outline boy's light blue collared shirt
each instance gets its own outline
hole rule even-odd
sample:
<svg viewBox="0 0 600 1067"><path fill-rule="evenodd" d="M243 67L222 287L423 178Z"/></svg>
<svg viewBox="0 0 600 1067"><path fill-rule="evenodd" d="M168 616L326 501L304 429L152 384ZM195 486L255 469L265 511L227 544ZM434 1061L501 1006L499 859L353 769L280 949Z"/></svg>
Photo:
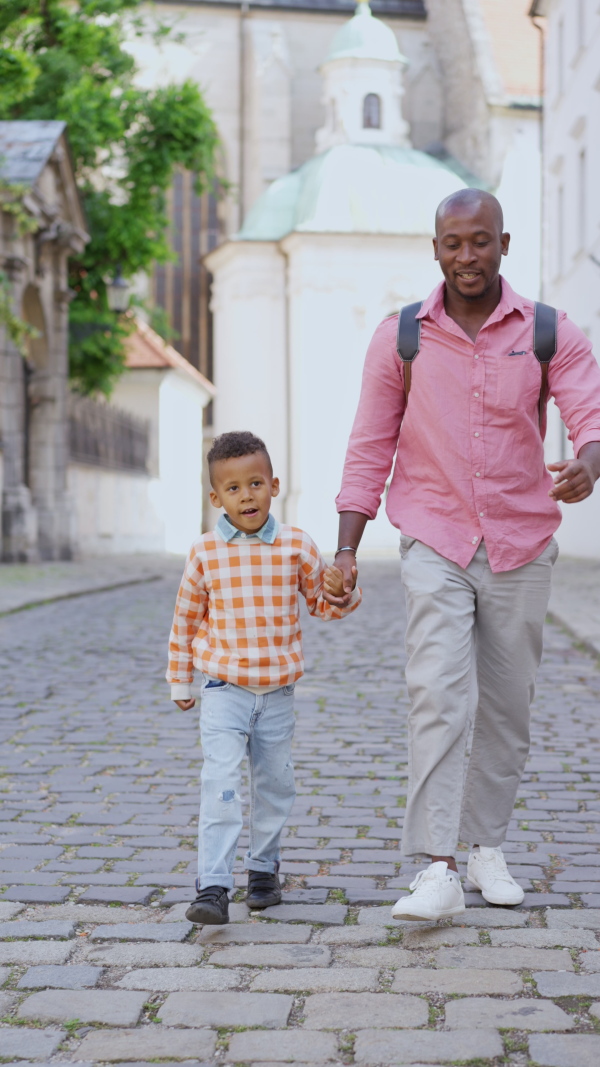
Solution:
<svg viewBox="0 0 600 1067"><path fill-rule="evenodd" d="M216 525L216 530L225 542L230 542L237 538L243 539L255 537L267 544L272 545L278 536L279 524L270 513L264 525L257 531L253 533L246 533L236 528L230 521L227 515L224 512L220 517Z"/></svg>

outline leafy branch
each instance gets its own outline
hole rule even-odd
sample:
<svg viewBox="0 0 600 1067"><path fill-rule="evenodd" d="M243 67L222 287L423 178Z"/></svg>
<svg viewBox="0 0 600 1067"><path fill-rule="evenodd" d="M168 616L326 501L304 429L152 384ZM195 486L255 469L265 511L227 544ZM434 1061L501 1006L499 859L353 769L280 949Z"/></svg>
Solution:
<svg viewBox="0 0 600 1067"><path fill-rule="evenodd" d="M141 14L140 0L2 0L0 15L0 79L3 89L0 104L0 119L59 119L65 121L77 180L91 238L83 252L70 261L69 284L75 295L70 307L70 371L73 384L83 393L109 392L124 367L124 341L132 325L125 317L117 320L108 309L106 280L119 264L126 279L174 256L167 239L166 194L177 166L193 172L198 193L213 186L218 142L215 124L196 83L190 80L150 90L138 87L134 60L125 45L133 34L149 33L148 14ZM160 24L151 34L156 42L168 36L171 28Z"/></svg>

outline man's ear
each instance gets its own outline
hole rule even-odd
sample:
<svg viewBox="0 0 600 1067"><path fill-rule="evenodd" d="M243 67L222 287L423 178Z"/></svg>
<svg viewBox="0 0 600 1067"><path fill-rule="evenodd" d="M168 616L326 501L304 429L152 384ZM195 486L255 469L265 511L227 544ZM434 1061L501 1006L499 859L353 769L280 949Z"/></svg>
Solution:
<svg viewBox="0 0 600 1067"><path fill-rule="evenodd" d="M210 501L212 506L217 509L221 508L223 506L216 492L211 488L209 495Z"/></svg>
<svg viewBox="0 0 600 1067"><path fill-rule="evenodd" d="M501 241L502 255L506 256L508 254L511 236L508 232L501 234Z"/></svg>
<svg viewBox="0 0 600 1067"><path fill-rule="evenodd" d="M273 478L272 483L271 490L271 494L272 498L277 497L280 492L280 482L278 478Z"/></svg>
<svg viewBox="0 0 600 1067"><path fill-rule="evenodd" d="M439 258L438 253L438 242L436 238L433 238L432 240L434 251L434 260L438 261Z"/></svg>

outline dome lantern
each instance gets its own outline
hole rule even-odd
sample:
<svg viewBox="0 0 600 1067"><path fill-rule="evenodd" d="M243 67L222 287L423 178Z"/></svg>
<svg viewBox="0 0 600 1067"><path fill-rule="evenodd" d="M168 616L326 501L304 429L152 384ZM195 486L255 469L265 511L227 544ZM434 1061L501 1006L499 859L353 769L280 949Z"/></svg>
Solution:
<svg viewBox="0 0 600 1067"><path fill-rule="evenodd" d="M337 145L348 144L405 146L409 144L408 127L402 116L403 74L407 61L400 51L393 31L380 20L373 16L367 0L358 0L355 15L337 31L333 39L330 50L320 69L323 77L323 101L325 108L325 123L316 135L316 152L320 153Z"/></svg>

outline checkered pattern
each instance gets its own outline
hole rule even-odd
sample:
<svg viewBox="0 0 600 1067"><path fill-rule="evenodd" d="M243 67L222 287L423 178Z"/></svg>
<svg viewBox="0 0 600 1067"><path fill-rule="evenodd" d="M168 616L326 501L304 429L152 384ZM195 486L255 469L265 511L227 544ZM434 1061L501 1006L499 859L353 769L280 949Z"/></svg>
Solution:
<svg viewBox="0 0 600 1067"><path fill-rule="evenodd" d="M191 683L195 668L211 676L240 686L263 687L290 685L302 676L304 666L299 611L298 592L304 595L310 614L325 620L338 619L354 610L362 600L360 590L355 590L347 608L333 607L323 599L322 588L325 565L314 542L305 532L288 525L280 525L275 541L270 545L256 539L223 541L216 532L204 534L193 546L188 557L178 595L170 638L167 680L173 685Z"/></svg>

